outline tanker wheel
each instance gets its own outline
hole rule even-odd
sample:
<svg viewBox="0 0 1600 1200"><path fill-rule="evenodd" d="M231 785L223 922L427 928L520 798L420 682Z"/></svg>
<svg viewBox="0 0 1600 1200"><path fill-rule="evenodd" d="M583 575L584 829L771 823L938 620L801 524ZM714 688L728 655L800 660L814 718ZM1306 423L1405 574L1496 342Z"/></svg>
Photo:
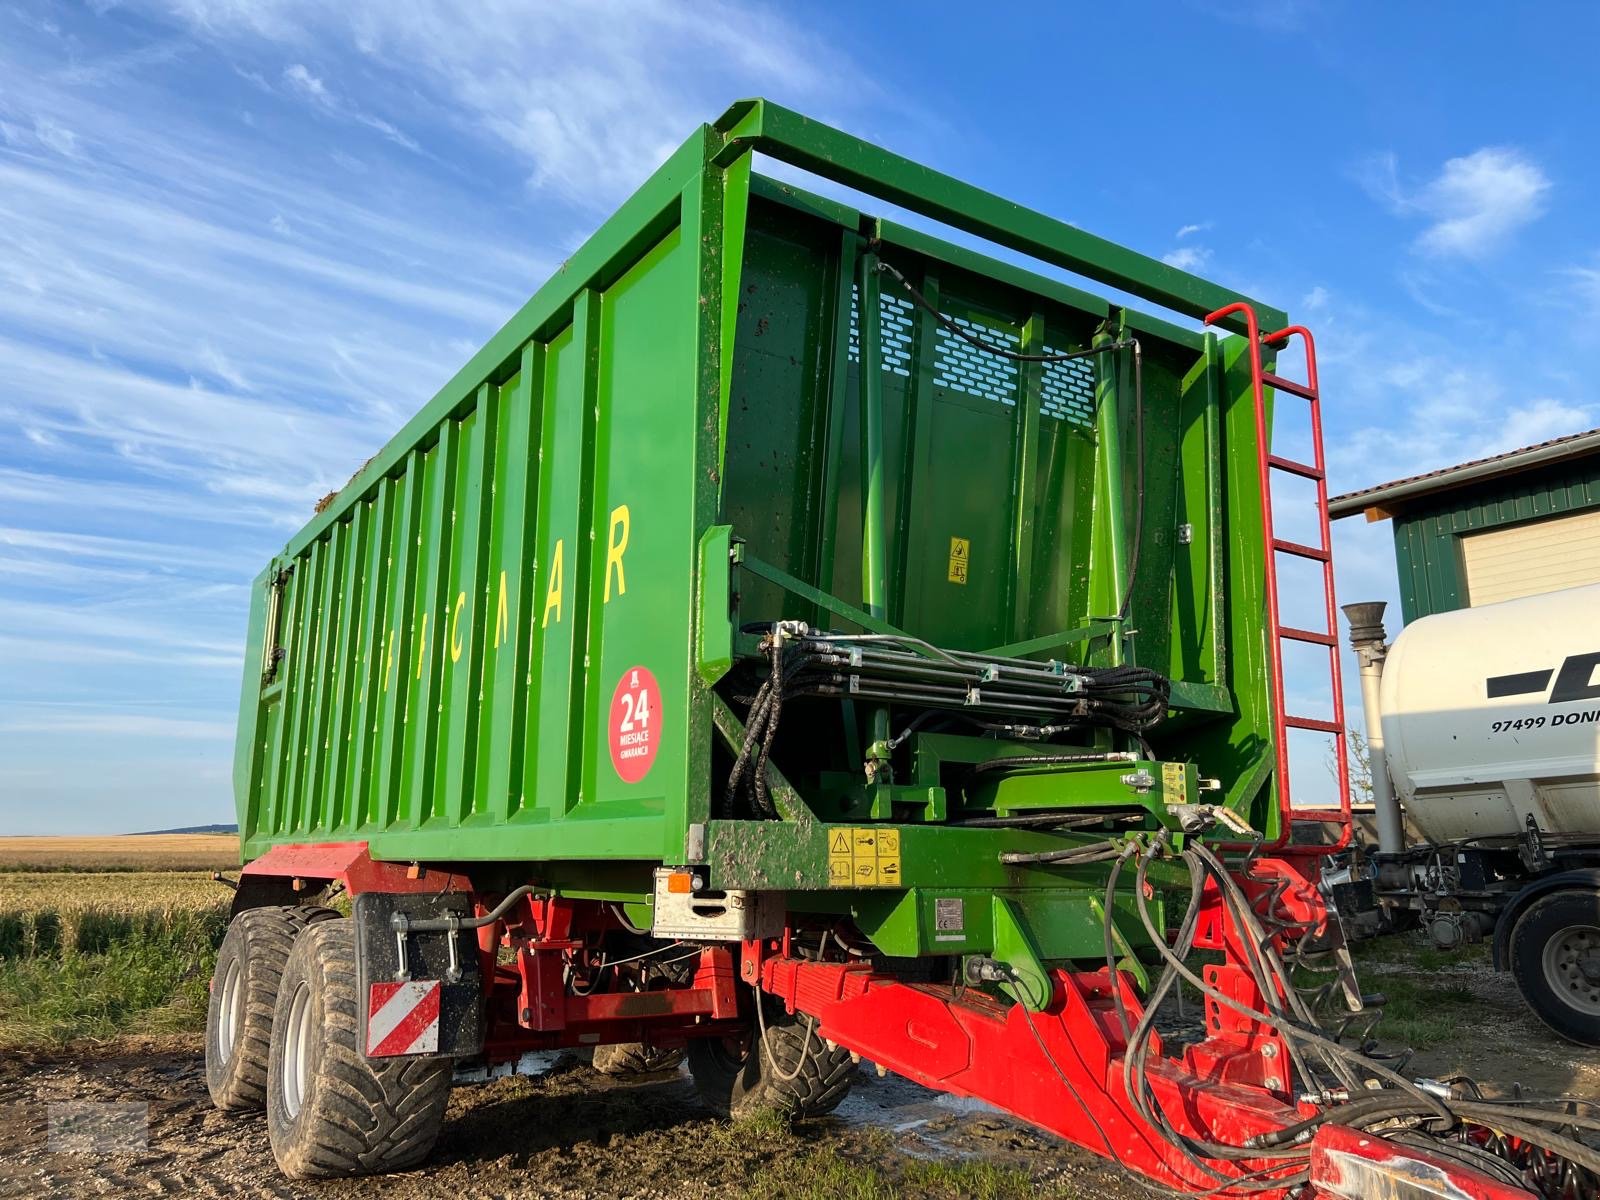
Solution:
<svg viewBox="0 0 1600 1200"><path fill-rule="evenodd" d="M659 1073L675 1069L685 1058L682 1048L664 1049L635 1042L598 1046L593 1053L592 1066L600 1073L614 1077L624 1077Z"/></svg>
<svg viewBox="0 0 1600 1200"><path fill-rule="evenodd" d="M367 1058L361 1049L356 973L356 941L353 920L345 918L312 925L300 934L284 970L275 1014L268 1079L267 1122L272 1151L282 1172L291 1179L325 1178L397 1171L415 1166L429 1155L440 1132L454 1068L449 1058Z"/></svg>
<svg viewBox="0 0 1600 1200"><path fill-rule="evenodd" d="M1555 892L1534 902L1518 919L1510 939L1510 962L1521 992L1536 1015L1555 1033L1579 1044L1600 1046L1600 893L1574 889Z"/></svg>
<svg viewBox="0 0 1600 1200"><path fill-rule="evenodd" d="M686 1056L698 1092L709 1108L738 1120L769 1109L790 1118L820 1116L835 1109L850 1089L854 1066L850 1053L842 1049L830 1050L812 1028L812 1021L782 1012L781 1007L768 1003L764 1051L759 1027L740 1039L706 1038L690 1041Z"/></svg>
<svg viewBox="0 0 1600 1200"><path fill-rule="evenodd" d="M271 906L244 910L233 919L219 949L212 977L207 1012L205 1055L206 1083L215 1107L225 1111L260 1110L265 1104L273 1015L281 976L297 935L306 925L338 917L334 910L318 907Z"/></svg>

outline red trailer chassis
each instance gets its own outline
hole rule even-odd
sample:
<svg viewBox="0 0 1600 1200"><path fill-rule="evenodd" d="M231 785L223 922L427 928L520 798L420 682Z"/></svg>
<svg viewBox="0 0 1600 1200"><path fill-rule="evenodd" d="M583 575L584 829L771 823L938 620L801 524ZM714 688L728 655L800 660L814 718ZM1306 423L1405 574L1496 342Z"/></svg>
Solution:
<svg viewBox="0 0 1600 1200"><path fill-rule="evenodd" d="M567 965L622 918L603 902L533 894L476 934L487 995L484 1057L490 1065L514 1060L527 1051L636 1040L667 1047L693 1038L746 1036L750 1018L741 1015L740 984L754 985L815 1022L815 1034L927 1087L982 1100L1184 1194L1316 1197L1361 1200L1367 1197L1525 1200L1533 1194L1446 1156L1333 1123L1316 1129L1307 1159L1242 1158L1196 1164L1138 1112L1128 1093L1123 1016L1137 1024L1144 1012L1127 974L1055 971L1053 1001L1037 1014L978 989L911 983L876 970L868 961L821 961L796 954L789 929L779 938L694 948L686 983L661 990L576 992ZM1271 1024L1208 1001L1205 1037L1170 1057L1156 1039L1144 1071L1150 1093L1173 1131L1201 1141L1245 1147L1250 1139L1301 1123L1323 1110L1309 1098L1290 1096L1287 1045ZM498 897L478 894L463 869L377 862L361 842L277 847L242 870L238 907L340 883L351 892L467 892L483 914ZM1262 1009L1264 1000L1243 963L1244 943L1219 896L1207 885L1195 947L1222 951L1224 961L1204 967L1206 981L1248 1008ZM1254 900L1270 897L1280 926L1304 933L1319 931L1327 917L1317 890L1291 859L1260 859L1245 880ZM1274 1186L1293 1175L1296 1187Z"/></svg>

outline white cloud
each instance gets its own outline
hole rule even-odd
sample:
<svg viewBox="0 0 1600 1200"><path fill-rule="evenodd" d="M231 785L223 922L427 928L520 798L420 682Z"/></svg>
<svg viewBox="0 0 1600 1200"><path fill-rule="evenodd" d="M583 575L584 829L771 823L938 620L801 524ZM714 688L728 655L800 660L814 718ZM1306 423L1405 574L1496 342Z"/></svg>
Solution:
<svg viewBox="0 0 1600 1200"><path fill-rule="evenodd" d="M284 70L285 81L295 90L324 107L331 107L333 102L322 80L313 75L303 64L295 63Z"/></svg>
<svg viewBox="0 0 1600 1200"><path fill-rule="evenodd" d="M296 62L285 69L283 77L292 90L327 113L350 120L375 130L393 142L413 152L420 152L421 148L415 140L390 122L363 111L330 91L323 80L302 64Z"/></svg>
<svg viewBox="0 0 1600 1200"><path fill-rule="evenodd" d="M1211 249L1197 245L1190 245L1178 248L1162 256L1162 262L1184 271L1195 272L1202 270L1212 258Z"/></svg>
<svg viewBox="0 0 1600 1200"><path fill-rule="evenodd" d="M209 342L201 346L200 360L212 375L240 391L250 391L254 390L244 375L228 358Z"/></svg>
<svg viewBox="0 0 1600 1200"><path fill-rule="evenodd" d="M1600 255L1590 265L1567 268L1560 273L1569 283L1570 289L1582 308L1585 317L1581 327L1593 338L1596 326L1600 324Z"/></svg>
<svg viewBox="0 0 1600 1200"><path fill-rule="evenodd" d="M1541 216L1551 182L1537 163L1515 147L1484 147L1464 156L1447 160L1433 179L1415 188L1401 182L1396 156L1384 153L1367 163L1361 175L1368 190L1401 215L1424 217L1431 222L1415 241L1418 251L1440 257L1482 257L1503 245L1515 231Z"/></svg>
<svg viewBox="0 0 1600 1200"><path fill-rule="evenodd" d="M1539 395L1517 395L1492 367L1431 354L1408 360L1383 361L1372 358L1353 369L1370 377L1362 390L1380 398L1369 423L1349 428L1328 445L1330 490L1340 493L1482 458L1600 425L1600 406Z"/></svg>
<svg viewBox="0 0 1600 1200"><path fill-rule="evenodd" d="M34 126L34 135L40 144L60 155L71 158L78 155L78 137L72 130L47 117L35 117Z"/></svg>
<svg viewBox="0 0 1600 1200"><path fill-rule="evenodd" d="M1571 434L1595 426L1600 409L1593 405L1577 405L1544 396L1508 412L1495 439L1497 446L1484 452L1488 454L1530 445Z"/></svg>
<svg viewBox="0 0 1600 1200"><path fill-rule="evenodd" d="M1175 239L1180 240L1194 234L1206 231L1212 228L1212 222L1208 222L1186 224L1180 227L1174 235Z"/></svg>
<svg viewBox="0 0 1600 1200"><path fill-rule="evenodd" d="M778 7L749 8L718 0L683 6L674 0L614 0L541 6L534 17L520 0L485 0L466 6L434 0L399 6L380 0L359 0L331 5L318 0L280 0L260 5L231 0L180 0L174 7L146 0L158 17L173 12L195 32L231 44L268 42L297 54L309 46L348 48L371 66L394 77L392 110L418 105L417 89L445 103L434 107L467 125L473 133L512 150L528 167L532 183L591 209L606 210L657 166L693 128L740 95L773 94L834 106L845 93L866 108L881 94L835 45L824 44ZM286 69L285 80L312 102L338 104L327 83L297 59ZM377 129L394 115L357 117Z"/></svg>

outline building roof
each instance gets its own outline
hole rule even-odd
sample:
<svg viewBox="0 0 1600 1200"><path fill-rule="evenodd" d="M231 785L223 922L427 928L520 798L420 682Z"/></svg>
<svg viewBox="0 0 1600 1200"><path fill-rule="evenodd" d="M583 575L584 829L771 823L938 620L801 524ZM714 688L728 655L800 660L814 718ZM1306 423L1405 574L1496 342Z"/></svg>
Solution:
<svg viewBox="0 0 1600 1200"><path fill-rule="evenodd" d="M1493 456L1344 494L1330 499L1328 509L1330 517L1336 519L1365 511L1370 520L1380 520L1395 515L1401 508L1420 499L1470 484L1498 478L1541 465L1600 452L1600 428L1569 435Z"/></svg>

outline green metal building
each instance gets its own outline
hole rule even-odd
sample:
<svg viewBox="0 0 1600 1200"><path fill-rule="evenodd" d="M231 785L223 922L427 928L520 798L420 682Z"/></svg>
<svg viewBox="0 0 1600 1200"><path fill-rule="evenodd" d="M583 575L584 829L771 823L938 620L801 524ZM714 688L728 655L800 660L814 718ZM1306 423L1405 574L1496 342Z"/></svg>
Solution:
<svg viewBox="0 0 1600 1200"><path fill-rule="evenodd" d="M1329 503L1329 516L1336 519L1362 513L1370 521L1391 520L1393 525L1403 619L1407 623L1426 615L1600 582L1600 428L1505 453L1335 497Z"/></svg>

